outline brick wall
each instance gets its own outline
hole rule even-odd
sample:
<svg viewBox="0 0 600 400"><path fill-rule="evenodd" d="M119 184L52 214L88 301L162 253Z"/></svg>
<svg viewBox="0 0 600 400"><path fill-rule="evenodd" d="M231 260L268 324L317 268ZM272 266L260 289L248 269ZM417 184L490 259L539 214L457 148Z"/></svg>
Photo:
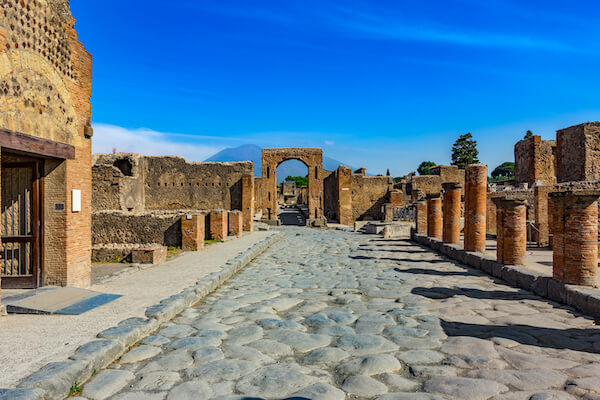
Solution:
<svg viewBox="0 0 600 400"><path fill-rule="evenodd" d="M556 164L556 168L557 180L559 183L573 181L595 181L600 180L600 122L594 122L577 125L557 131Z"/></svg>
<svg viewBox="0 0 600 400"><path fill-rule="evenodd" d="M531 186L536 182L546 185L551 185L556 183L555 166L555 157L556 141L546 140L541 140L540 136L536 135L529 138L521 140L515 144L514 152L515 156L515 183L526 183Z"/></svg>

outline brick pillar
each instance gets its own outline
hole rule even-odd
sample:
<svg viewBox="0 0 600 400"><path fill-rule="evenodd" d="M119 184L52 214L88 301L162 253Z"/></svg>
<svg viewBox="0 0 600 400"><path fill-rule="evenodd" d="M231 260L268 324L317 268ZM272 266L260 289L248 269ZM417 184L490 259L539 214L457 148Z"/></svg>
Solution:
<svg viewBox="0 0 600 400"><path fill-rule="evenodd" d="M201 214L199 215L186 215L182 216L181 221L182 243L182 249L185 251L199 251L204 247L205 229L205 216Z"/></svg>
<svg viewBox="0 0 600 400"><path fill-rule="evenodd" d="M497 262L509 265L524 265L526 261L527 231L526 226L527 211L526 208L527 200L515 199L496 198L494 201L496 205L497 213Z"/></svg>
<svg viewBox="0 0 600 400"><path fill-rule="evenodd" d="M461 217L461 191L462 185L459 183L444 183L442 185L444 190L443 207L443 232L442 237L444 243L459 243L460 239Z"/></svg>
<svg viewBox="0 0 600 400"><path fill-rule="evenodd" d="M427 220L427 200L419 200L416 204L416 232L421 235L428 235Z"/></svg>
<svg viewBox="0 0 600 400"><path fill-rule="evenodd" d="M210 233L213 240L224 240L228 235L228 212L225 210L215 210L211 211L209 219L210 227Z"/></svg>
<svg viewBox="0 0 600 400"><path fill-rule="evenodd" d="M253 226L255 210L254 203L255 205L255 192L254 175L246 175L242 177L242 202L243 224L243 230L249 232L253 232Z"/></svg>
<svg viewBox="0 0 600 400"><path fill-rule="evenodd" d="M399 207L403 206L404 202L403 197L403 192L400 190L391 190L389 194L390 203L395 207Z"/></svg>
<svg viewBox="0 0 600 400"><path fill-rule="evenodd" d="M427 196L427 232L428 236L433 238L442 239L442 200L440 194L431 194Z"/></svg>
<svg viewBox="0 0 600 400"><path fill-rule="evenodd" d="M600 194L594 191L570 191L568 192L554 192L550 193L553 203L552 231L553 235L553 277L563 283L598 287L598 198Z"/></svg>
<svg viewBox="0 0 600 400"><path fill-rule="evenodd" d="M553 187L549 186L536 186L534 188L534 202L535 224L535 229L533 233L533 240L537 242L541 245L549 245L550 217L548 208L549 204L549 198L548 196Z"/></svg>
<svg viewBox="0 0 600 400"><path fill-rule="evenodd" d="M352 172L350 168L345 166L339 166L337 172L337 195L338 201L337 208L338 220L341 225L353 225L352 202Z"/></svg>
<svg viewBox="0 0 600 400"><path fill-rule="evenodd" d="M243 213L237 210L229 211L228 220L228 231L230 235L235 235L239 237L243 234L243 228L244 224L243 217Z"/></svg>
<svg viewBox="0 0 600 400"><path fill-rule="evenodd" d="M487 165L474 164L466 167L465 172L465 180L466 184L465 189L465 240L464 248L468 251L484 253L486 244L486 214L487 210L486 206L487 198Z"/></svg>

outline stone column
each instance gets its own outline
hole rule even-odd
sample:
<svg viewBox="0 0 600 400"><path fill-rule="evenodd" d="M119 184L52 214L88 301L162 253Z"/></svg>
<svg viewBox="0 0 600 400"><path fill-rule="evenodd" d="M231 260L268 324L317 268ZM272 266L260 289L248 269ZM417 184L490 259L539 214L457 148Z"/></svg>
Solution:
<svg viewBox="0 0 600 400"><path fill-rule="evenodd" d="M438 192L438 194L431 194L427 196L427 232L428 236L433 238L442 239L442 203L441 196Z"/></svg>
<svg viewBox="0 0 600 400"><path fill-rule="evenodd" d="M516 199L496 198L494 200L497 210L497 262L507 265L524 265L526 261L527 234L526 229L526 200Z"/></svg>
<svg viewBox="0 0 600 400"><path fill-rule="evenodd" d="M337 172L337 195L338 201L337 208L338 220L341 225L352 225L353 221L352 204L352 172L350 168L345 166L339 166Z"/></svg>
<svg viewBox="0 0 600 400"><path fill-rule="evenodd" d="M197 215L184 215L181 219L182 243L182 250L187 251L199 251L204 247L205 231L205 216L201 214Z"/></svg>
<svg viewBox="0 0 600 400"><path fill-rule="evenodd" d="M554 205L552 222L553 242L553 277L563 283L598 287L598 199L600 192L582 190L576 191L554 192L550 193Z"/></svg>
<svg viewBox="0 0 600 400"><path fill-rule="evenodd" d="M486 222L487 182L487 165L474 164L466 167L465 172L465 180L466 184L465 191L465 229L464 248L468 251L484 253L486 244Z"/></svg>
<svg viewBox="0 0 600 400"><path fill-rule="evenodd" d="M224 240L228 235L228 212L225 210L215 210L211 211L209 219L210 227L210 233L213 240Z"/></svg>
<svg viewBox="0 0 600 400"><path fill-rule="evenodd" d="M382 222L390 223L388 222L393 222L394 218L394 216L393 212L394 208L392 204L390 203L386 203L383 205L384 213L384 221Z"/></svg>
<svg viewBox="0 0 600 400"><path fill-rule="evenodd" d="M443 207L443 233L442 238L444 243L453 243L451 244L459 243L460 239L461 217L461 191L462 185L459 183L444 183L442 185L444 190Z"/></svg>
<svg viewBox="0 0 600 400"><path fill-rule="evenodd" d="M416 232L421 235L428 235L427 220L427 201L422 199L416 203Z"/></svg>

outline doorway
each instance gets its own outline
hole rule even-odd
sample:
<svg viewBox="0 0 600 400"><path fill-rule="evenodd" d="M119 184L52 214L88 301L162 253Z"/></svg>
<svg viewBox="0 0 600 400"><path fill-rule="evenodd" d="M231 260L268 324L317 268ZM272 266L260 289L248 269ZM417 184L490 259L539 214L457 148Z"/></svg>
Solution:
<svg viewBox="0 0 600 400"><path fill-rule="evenodd" d="M40 172L43 164L42 160L34 160L28 157L26 162L3 162L1 169L1 210L0 225L1 237L0 260L0 275L2 279L2 288L13 289L35 288L39 286L41 274L41 261L40 252L42 235L41 210L40 206L42 202L41 183L41 176Z"/></svg>

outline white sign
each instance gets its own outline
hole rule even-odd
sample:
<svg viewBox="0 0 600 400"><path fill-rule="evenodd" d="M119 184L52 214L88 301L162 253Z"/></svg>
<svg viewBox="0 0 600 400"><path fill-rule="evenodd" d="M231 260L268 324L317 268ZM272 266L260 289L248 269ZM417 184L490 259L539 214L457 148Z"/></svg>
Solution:
<svg viewBox="0 0 600 400"><path fill-rule="evenodd" d="M81 190L74 189L73 191L72 189L72 213L81 212Z"/></svg>

